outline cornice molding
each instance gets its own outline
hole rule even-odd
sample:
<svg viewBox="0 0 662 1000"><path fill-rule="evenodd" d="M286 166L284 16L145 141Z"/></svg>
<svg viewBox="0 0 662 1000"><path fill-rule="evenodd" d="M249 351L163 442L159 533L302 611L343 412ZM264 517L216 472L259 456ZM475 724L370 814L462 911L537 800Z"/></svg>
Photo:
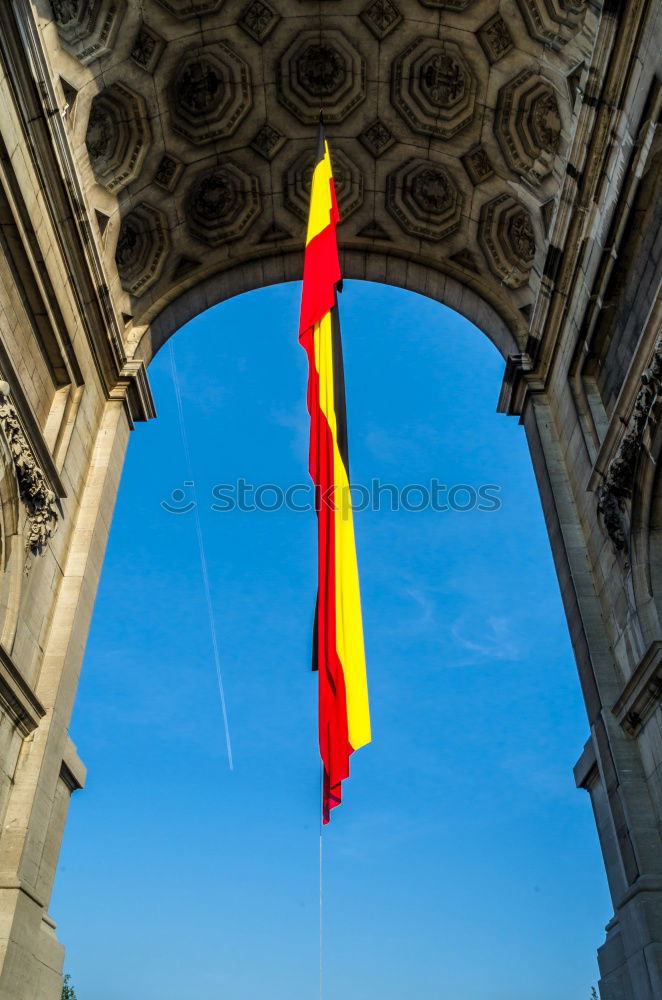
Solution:
<svg viewBox="0 0 662 1000"><path fill-rule="evenodd" d="M622 728L631 736L637 735L662 699L662 640L655 640L648 648L623 690L612 710Z"/></svg>

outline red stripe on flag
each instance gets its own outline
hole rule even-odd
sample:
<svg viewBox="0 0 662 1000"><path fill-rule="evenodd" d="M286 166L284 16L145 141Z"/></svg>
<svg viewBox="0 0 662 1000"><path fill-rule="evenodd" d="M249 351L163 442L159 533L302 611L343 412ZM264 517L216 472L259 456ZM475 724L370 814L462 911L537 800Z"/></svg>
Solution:
<svg viewBox="0 0 662 1000"><path fill-rule="evenodd" d="M333 508L329 501L334 487L334 442L332 432L319 404L319 379L315 363L313 329L309 328L299 337L309 360L308 405L311 421L309 468L315 487L318 522L318 625L317 634L319 685L319 734L320 752L324 768L324 781L322 811L324 823L328 823L330 810L341 802L341 782L349 776L349 758L353 750L349 742L344 672L336 648L335 524Z"/></svg>

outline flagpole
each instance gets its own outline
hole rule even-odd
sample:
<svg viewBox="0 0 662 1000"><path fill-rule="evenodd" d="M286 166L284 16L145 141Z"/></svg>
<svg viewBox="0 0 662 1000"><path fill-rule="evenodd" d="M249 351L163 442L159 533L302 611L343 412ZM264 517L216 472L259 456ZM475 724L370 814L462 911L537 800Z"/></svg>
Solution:
<svg viewBox="0 0 662 1000"><path fill-rule="evenodd" d="M324 767L322 763L321 769L320 800L320 819L319 842L319 999L323 1000L323 799L324 777Z"/></svg>

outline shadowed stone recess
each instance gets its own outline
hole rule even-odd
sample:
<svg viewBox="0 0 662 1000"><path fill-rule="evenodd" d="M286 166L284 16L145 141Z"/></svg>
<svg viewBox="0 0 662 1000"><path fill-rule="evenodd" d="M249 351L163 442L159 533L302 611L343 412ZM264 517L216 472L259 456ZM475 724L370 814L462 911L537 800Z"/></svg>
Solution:
<svg viewBox="0 0 662 1000"><path fill-rule="evenodd" d="M202 16L213 13L219 10L223 4L225 0L156 0L162 7L175 17L182 20Z"/></svg>
<svg viewBox="0 0 662 1000"><path fill-rule="evenodd" d="M500 90L495 123L495 133L505 158L512 170L523 175L534 184L538 183L552 171L555 156L559 149L562 126L557 98L550 85L531 70L524 69Z"/></svg>
<svg viewBox="0 0 662 1000"><path fill-rule="evenodd" d="M412 158L388 176L386 194L387 208L405 231L432 241L438 241L459 229L463 200L461 191L448 170L440 165L431 165L429 161L421 158Z"/></svg>
<svg viewBox="0 0 662 1000"><path fill-rule="evenodd" d="M258 179L227 160L221 165L202 172L192 183L186 201L188 227L192 235L211 246L238 239L253 223L261 211L261 198Z"/></svg>
<svg viewBox="0 0 662 1000"><path fill-rule="evenodd" d="M477 90L477 80L469 63L457 43L417 37L395 60L392 72L392 94L393 104L413 131L443 139L450 139L467 126L473 120Z"/></svg>
<svg viewBox="0 0 662 1000"><path fill-rule="evenodd" d="M218 41L214 45L190 49L179 63L170 87L172 124L174 129L196 144L204 144L232 135L251 108L252 94L249 67L225 41Z"/></svg>
<svg viewBox="0 0 662 1000"><path fill-rule="evenodd" d="M523 205L508 194L502 194L485 204L481 211L479 226L479 241L491 269L508 287L515 289L527 284L536 251L535 236L530 214Z"/></svg>
<svg viewBox="0 0 662 1000"><path fill-rule="evenodd" d="M86 144L92 167L97 180L111 192L119 191L139 175L150 140L150 132L146 117L146 109L144 99L117 81L93 99L86 135Z"/></svg>
<svg viewBox="0 0 662 1000"><path fill-rule="evenodd" d="M159 279L171 244L166 218L160 210L144 201L126 215L122 222L116 249L115 260L123 287L135 297L142 295Z"/></svg>
<svg viewBox="0 0 662 1000"><path fill-rule="evenodd" d="M318 121L321 106L324 108L324 118L327 123L343 121L365 98L366 70L364 58L349 41L342 32L336 29L326 29L322 39L318 29L298 32L279 62L278 78L279 82L278 100L303 123L312 124Z"/></svg>
<svg viewBox="0 0 662 1000"><path fill-rule="evenodd" d="M80 62L86 65L109 54L112 50L126 7L125 0L51 0L51 5L58 32L62 40Z"/></svg>
<svg viewBox="0 0 662 1000"><path fill-rule="evenodd" d="M532 37L557 48L565 44L578 31L588 6L588 0L516 0Z"/></svg>

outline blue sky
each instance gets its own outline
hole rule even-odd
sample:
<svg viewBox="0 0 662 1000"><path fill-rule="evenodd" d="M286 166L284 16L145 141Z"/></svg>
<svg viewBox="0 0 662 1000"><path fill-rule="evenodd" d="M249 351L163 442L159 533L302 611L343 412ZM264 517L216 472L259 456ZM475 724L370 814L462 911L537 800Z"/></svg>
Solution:
<svg viewBox="0 0 662 1000"><path fill-rule="evenodd" d="M504 363L487 338L464 319L437 303L393 288L348 281L341 299L352 473L355 482L497 484L499 511L363 511L356 518L373 725L373 744L355 755L344 801L324 833L324 1000L560 1000L588 1000L597 976L595 955L610 908L588 796L575 790L571 770L587 737L587 725L524 433L517 421L494 413ZM174 347L209 570L234 760L229 770L193 516L163 509L178 488L193 499L178 423L168 347L149 368L159 417L132 434L70 733L89 769L87 788L73 797L52 907L78 1000L259 1000L311 1000L319 995L319 764L316 742L316 681L309 669L315 579L314 513L212 510L215 483L289 484L307 482L306 360L296 338L299 285L284 285L241 296L200 316L175 335Z"/></svg>

